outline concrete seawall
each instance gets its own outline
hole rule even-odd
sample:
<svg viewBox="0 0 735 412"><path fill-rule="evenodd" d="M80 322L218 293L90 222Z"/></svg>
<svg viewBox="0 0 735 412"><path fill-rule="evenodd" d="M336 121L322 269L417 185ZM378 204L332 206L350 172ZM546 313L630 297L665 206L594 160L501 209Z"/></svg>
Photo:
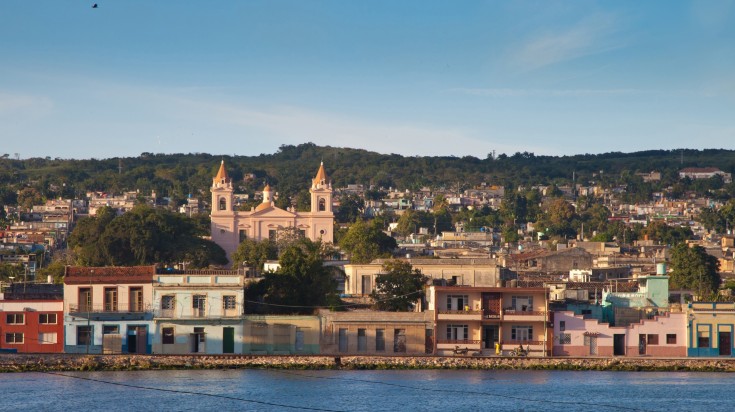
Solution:
<svg viewBox="0 0 735 412"><path fill-rule="evenodd" d="M44 354L40 355L0 354L0 372L89 371L200 369L330 369L365 370L388 369L464 369L487 370L589 370L612 371L678 371L735 372L735 359L707 358L684 358L670 359L648 358L501 358L449 357L399 357L343 356L339 358L324 356L205 356L96 355Z"/></svg>

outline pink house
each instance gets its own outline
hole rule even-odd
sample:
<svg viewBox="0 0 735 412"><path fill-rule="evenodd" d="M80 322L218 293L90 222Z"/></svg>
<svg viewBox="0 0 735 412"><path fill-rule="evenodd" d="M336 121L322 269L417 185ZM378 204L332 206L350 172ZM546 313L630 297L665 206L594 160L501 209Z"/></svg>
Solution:
<svg viewBox="0 0 735 412"><path fill-rule="evenodd" d="M647 356L670 357L685 357L687 352L686 313L670 313L625 326L611 326L607 323L602 323L595 319L586 319L581 315L576 315L570 311L554 312L554 319L553 356Z"/></svg>

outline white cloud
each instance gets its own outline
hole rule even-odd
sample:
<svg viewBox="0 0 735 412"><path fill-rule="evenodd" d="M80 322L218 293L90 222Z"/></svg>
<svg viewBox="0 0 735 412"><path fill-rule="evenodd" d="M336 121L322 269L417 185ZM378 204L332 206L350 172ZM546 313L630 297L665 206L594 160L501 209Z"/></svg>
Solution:
<svg viewBox="0 0 735 412"><path fill-rule="evenodd" d="M299 107L283 106L268 108L256 108L251 106L213 103L189 102L198 107L195 112L205 113L220 122L227 123L266 135L285 143L300 143L308 141L323 145L355 147L386 153L390 152L411 155L417 154L426 155L455 154L460 155L473 154L483 150L478 146L489 147L487 143L473 138L468 131L457 128L437 127L407 123L389 123L350 117L334 113L327 113Z"/></svg>
<svg viewBox="0 0 735 412"><path fill-rule="evenodd" d="M53 106L53 102L49 98L42 96L38 96L23 94L14 94L0 93L0 114L7 112L19 110L28 111L35 113L44 112L50 110Z"/></svg>
<svg viewBox="0 0 735 412"><path fill-rule="evenodd" d="M613 34L617 32L618 20L611 14L597 14L585 18L572 27L561 30L547 32L527 40L516 49L510 60L511 64L523 70L535 70L543 67L589 55L605 52L622 46L621 42L613 38Z"/></svg>
<svg viewBox="0 0 735 412"><path fill-rule="evenodd" d="M631 95L644 93L644 91L636 89L524 89L502 88L453 88L448 90L450 92L479 96L498 97L526 97L530 96L537 97L564 97L569 96L574 97L597 96Z"/></svg>

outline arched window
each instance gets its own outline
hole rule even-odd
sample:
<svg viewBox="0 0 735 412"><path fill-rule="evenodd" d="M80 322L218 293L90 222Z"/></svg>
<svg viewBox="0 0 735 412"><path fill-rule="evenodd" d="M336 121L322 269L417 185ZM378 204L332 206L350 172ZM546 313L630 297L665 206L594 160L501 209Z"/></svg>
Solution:
<svg viewBox="0 0 735 412"><path fill-rule="evenodd" d="M220 198L219 203L219 210L226 210L227 203L225 198Z"/></svg>
<svg viewBox="0 0 735 412"><path fill-rule="evenodd" d="M325 211L326 209L325 199L321 198L322 199L319 199L318 207L318 211Z"/></svg>

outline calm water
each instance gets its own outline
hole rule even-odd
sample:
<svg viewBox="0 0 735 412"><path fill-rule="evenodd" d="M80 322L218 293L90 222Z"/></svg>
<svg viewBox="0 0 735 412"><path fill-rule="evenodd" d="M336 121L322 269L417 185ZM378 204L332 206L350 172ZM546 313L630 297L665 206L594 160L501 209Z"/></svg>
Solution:
<svg viewBox="0 0 735 412"><path fill-rule="evenodd" d="M162 411L175 410L191 411L214 410L291 410L396 411L414 410L427 411L485 410L532 411L542 410L565 411L623 411L627 410L660 411L730 410L735 399L735 374L711 373L658 373L535 371L287 371L238 370L234 371L164 371L63 373L71 377L34 373L0 374L0 410L78 410L89 411L152 410ZM200 394L156 391L142 387L193 392Z"/></svg>

